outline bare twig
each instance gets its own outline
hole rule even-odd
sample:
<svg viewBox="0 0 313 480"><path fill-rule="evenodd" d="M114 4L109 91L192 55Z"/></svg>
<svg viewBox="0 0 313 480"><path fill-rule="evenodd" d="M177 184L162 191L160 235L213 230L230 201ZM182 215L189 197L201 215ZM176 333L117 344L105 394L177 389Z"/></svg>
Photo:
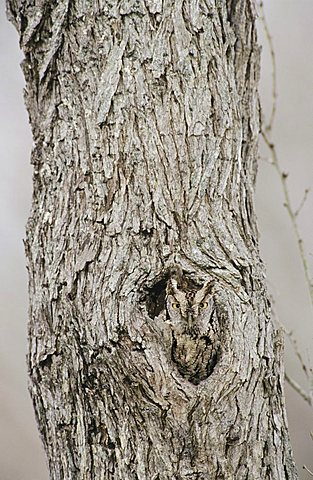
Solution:
<svg viewBox="0 0 313 480"><path fill-rule="evenodd" d="M273 127L276 112L277 98L277 84L276 65L276 61L273 43L272 37L270 33L266 19L262 0L259 5L260 9L260 18L262 22L264 29L265 34L269 47L271 59L272 67L272 109L269 122L265 127L266 132L271 132Z"/></svg>
<svg viewBox="0 0 313 480"><path fill-rule="evenodd" d="M303 469L305 469L313 478L313 472L310 470L304 465L303 464Z"/></svg>
<svg viewBox="0 0 313 480"><path fill-rule="evenodd" d="M302 237L301 237L296 219L306 200L310 189L306 189L304 195L302 202L296 211L293 210L287 184L288 174L281 169L278 157L274 143L271 140L274 118L275 118L277 98L277 88L276 61L273 43L264 12L263 2L261 1L259 5L260 11L260 17L268 43L270 51L272 67L272 110L269 122L261 132L261 134L266 144L270 151L272 162L271 162L278 174L281 181L284 197L284 205L287 210L297 241L300 256L304 271L305 277L309 290L312 307L313 307L313 283L310 277L306 255L304 249Z"/></svg>
<svg viewBox="0 0 313 480"><path fill-rule="evenodd" d="M282 186L284 198L284 205L287 210L297 242L300 256L304 271L306 282L309 290L311 303L313 308L313 282L310 277L307 259L304 249L303 241L300 234L297 222L297 218L307 199L308 194L310 190L306 189L302 200L298 208L294 211L292 207L290 196L287 184L288 174L283 171L280 165L276 149L274 144L271 139L272 135L274 120L276 112L277 98L277 86L276 61L273 42L265 16L264 12L263 1L261 0L259 4L260 12L260 17L269 47L272 66L272 109L269 121L261 130L261 134L270 152L270 158L269 163L271 163L277 172ZM299 349L296 341L293 336L292 332L288 332L283 326L276 315L276 319L283 328L289 339L303 371L309 383L312 383L312 371L306 366ZM285 374L285 379L294 390L312 407L313 405L313 399L310 387L310 395L293 379L287 374ZM313 477L313 473L304 466L304 467Z"/></svg>
<svg viewBox="0 0 313 480"><path fill-rule="evenodd" d="M301 202L298 208L294 213L295 218L296 217L298 216L306 201L309 193L310 192L310 188L306 188L304 192L304 194Z"/></svg>
<svg viewBox="0 0 313 480"><path fill-rule="evenodd" d="M293 335L293 331L288 331L283 327L285 332L287 335L295 353L298 359L302 369L304 373L308 380L312 379L311 378L310 371L306 365L298 346L297 342Z"/></svg>
<svg viewBox="0 0 313 480"><path fill-rule="evenodd" d="M284 333L288 338L292 346L294 352L306 377L309 381L312 379L312 369L307 367L307 366L303 358L299 348L298 345L297 341L294 336L292 331L288 331L286 327L284 325L279 318L278 314L275 307L275 301L273 297L271 295L272 314L275 321L278 327L282 329ZM311 403L313 402L310 399Z"/></svg>
<svg viewBox="0 0 313 480"><path fill-rule="evenodd" d="M285 374L285 379L288 384L302 397L304 401L305 401L310 405L308 406L312 407L312 400L310 396L299 384L286 373Z"/></svg>
<svg viewBox="0 0 313 480"><path fill-rule="evenodd" d="M288 174L282 171L279 163L277 154L275 146L270 140L268 135L263 130L261 133L263 138L271 153L272 159L272 163L278 174L281 180L283 190L284 198L284 205L286 208L294 231L297 241L299 252L303 267L306 281L309 289L310 296L312 307L313 305L313 283L310 277L309 273L308 264L305 253L303 243L302 236L301 238L296 218L296 216L292 208L291 203L290 197L286 181L287 181Z"/></svg>
<svg viewBox="0 0 313 480"><path fill-rule="evenodd" d="M287 331L286 327L282 323L279 318L277 312L275 308L275 302L272 296L271 298L272 310L273 317L278 327L282 329L284 333L288 336L289 340L291 343L294 351L298 359L302 369L307 377L308 381L310 381L312 377L312 371L308 369L303 359L301 354L296 340L293 335L293 331ZM313 399L311 393L307 393L298 383L285 372L285 380L312 408L313 404Z"/></svg>

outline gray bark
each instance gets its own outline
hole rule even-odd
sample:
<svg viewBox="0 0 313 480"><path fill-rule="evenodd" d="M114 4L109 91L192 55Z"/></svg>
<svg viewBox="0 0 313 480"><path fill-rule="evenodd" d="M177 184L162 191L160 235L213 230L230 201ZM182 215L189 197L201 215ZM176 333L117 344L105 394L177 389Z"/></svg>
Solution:
<svg viewBox="0 0 313 480"><path fill-rule="evenodd" d="M34 189L32 210L27 227L26 251L28 260L30 305L29 336L29 357L30 390L40 431L48 459L51 479L128 479L297 479L286 422L282 369L282 340L271 320L263 265L260 259L254 203L259 115L257 88L260 56L256 35L254 2L247 0L130 0L90 1L8 0L8 14L19 32L25 57L26 99L34 140L32 156ZM173 337L165 306L166 284L179 266L186 281L200 286L210 279L214 281L215 335L212 341L218 358L195 382L182 374L173 357ZM210 362L205 344L202 340L205 362ZM180 363L186 346L179 344Z"/></svg>

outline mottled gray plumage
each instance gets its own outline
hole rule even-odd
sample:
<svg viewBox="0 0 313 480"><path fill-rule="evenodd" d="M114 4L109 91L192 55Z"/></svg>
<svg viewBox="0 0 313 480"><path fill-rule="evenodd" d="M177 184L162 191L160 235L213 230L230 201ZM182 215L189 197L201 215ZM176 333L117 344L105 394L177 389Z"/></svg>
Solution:
<svg viewBox="0 0 313 480"><path fill-rule="evenodd" d="M172 328L172 358L181 374L191 382L197 384L209 376L216 364L218 351L218 323L213 294L213 281L206 282L200 289L189 289L178 286L176 279L171 279L168 284L166 301L168 316L168 322Z"/></svg>

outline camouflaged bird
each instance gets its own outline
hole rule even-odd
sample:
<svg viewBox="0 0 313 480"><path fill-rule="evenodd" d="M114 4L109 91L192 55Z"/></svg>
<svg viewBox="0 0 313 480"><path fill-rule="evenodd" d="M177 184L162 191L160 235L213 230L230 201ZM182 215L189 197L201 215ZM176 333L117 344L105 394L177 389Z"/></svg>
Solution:
<svg viewBox="0 0 313 480"><path fill-rule="evenodd" d="M213 292L213 288L214 282L211 280L205 283L200 289L192 288L187 289L186 286L178 286L177 279L170 279L167 286L166 297L166 303L168 315L167 321L170 325L172 329L172 358L182 376L192 383L197 384L209 376L212 372L217 360L218 348L218 323L215 306Z"/></svg>

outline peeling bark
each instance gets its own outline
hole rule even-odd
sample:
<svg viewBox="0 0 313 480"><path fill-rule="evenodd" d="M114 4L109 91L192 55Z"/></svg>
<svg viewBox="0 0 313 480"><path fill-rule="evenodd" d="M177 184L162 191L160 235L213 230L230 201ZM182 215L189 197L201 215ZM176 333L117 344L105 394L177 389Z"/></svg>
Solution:
<svg viewBox="0 0 313 480"><path fill-rule="evenodd" d="M26 99L34 140L32 156L34 189L32 211L28 222L26 246L29 274L30 313L29 328L29 357L30 389L52 480L104 479L129 480L136 479L297 479L289 441L284 401L282 367L282 339L272 324L263 266L259 256L254 200L254 189L257 166L259 49L256 39L255 14L253 1L231 0L122 0L57 0L8 0L8 15L17 28L25 57ZM219 352L215 366L196 385L181 374L172 356L173 338L165 307L166 287L176 265L180 267L186 280L201 285L211 277L215 283Z"/></svg>

